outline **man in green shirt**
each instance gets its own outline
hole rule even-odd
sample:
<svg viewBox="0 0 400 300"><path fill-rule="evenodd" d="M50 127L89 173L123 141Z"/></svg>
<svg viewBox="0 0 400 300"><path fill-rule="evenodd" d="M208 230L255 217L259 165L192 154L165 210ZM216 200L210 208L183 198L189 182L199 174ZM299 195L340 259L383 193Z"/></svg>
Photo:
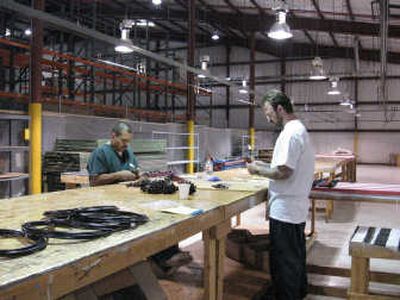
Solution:
<svg viewBox="0 0 400 300"><path fill-rule="evenodd" d="M126 122L119 122L112 128L111 138L110 142L95 149L90 156L87 167L91 186L97 186L116 183L126 181L131 181L139 179L139 166L136 158L130 146L133 136L131 128ZM172 273L179 267L192 262L192 256L188 252L180 250L177 244L155 254L151 257L155 264L157 273L161 276L168 275Z"/></svg>
<svg viewBox="0 0 400 300"><path fill-rule="evenodd" d="M90 178L90 182L92 186L111 184L124 181L130 181L138 179L139 168L137 160L130 146L131 141L133 136L132 131L129 125L123 122L119 122L113 127L110 142L99 147L94 150L89 159L87 167Z"/></svg>

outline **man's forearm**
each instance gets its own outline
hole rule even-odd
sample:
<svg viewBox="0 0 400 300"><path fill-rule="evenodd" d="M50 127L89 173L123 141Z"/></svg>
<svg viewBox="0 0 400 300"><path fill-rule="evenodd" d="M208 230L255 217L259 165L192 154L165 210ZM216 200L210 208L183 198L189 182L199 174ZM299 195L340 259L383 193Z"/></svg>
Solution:
<svg viewBox="0 0 400 300"><path fill-rule="evenodd" d="M290 172L286 172L278 167L271 168L268 166L259 166L261 165L257 166L257 174L271 179L278 180L287 179L291 174Z"/></svg>
<svg viewBox="0 0 400 300"><path fill-rule="evenodd" d="M271 179L281 179L281 174L278 169L279 168L272 168L265 166L258 166L258 169L257 174Z"/></svg>
<svg viewBox="0 0 400 300"><path fill-rule="evenodd" d="M255 160L255 164L259 166L270 167L270 163L268 163L261 161L257 160L256 162Z"/></svg>
<svg viewBox="0 0 400 300"><path fill-rule="evenodd" d="M91 177L91 185L94 186L106 185L109 184L116 183L121 180L119 175L117 171L116 173L107 174L103 174Z"/></svg>

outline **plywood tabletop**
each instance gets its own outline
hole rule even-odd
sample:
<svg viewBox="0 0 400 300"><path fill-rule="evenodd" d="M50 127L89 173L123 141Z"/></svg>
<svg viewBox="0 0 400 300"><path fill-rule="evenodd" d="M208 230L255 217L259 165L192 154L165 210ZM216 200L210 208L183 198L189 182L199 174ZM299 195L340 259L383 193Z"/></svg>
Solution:
<svg viewBox="0 0 400 300"><path fill-rule="evenodd" d="M9 285L36 275L46 273L87 257L104 252L109 249L118 247L120 251L124 251L124 245L130 242L144 238L154 233L176 225L194 217L162 213L154 208L172 202L183 204L195 208L202 208L205 214L210 211L217 210L222 206L234 203L252 195L252 193L244 192L200 190L188 200L178 201L178 192L174 195L150 195L142 193L136 188L128 188L122 184L102 187L78 189L52 193L14 198L2 202L0 210L0 228L15 229L20 229L22 223L27 221L40 220L44 211L48 210L72 208L86 206L109 205L116 205L122 210L132 211L148 215L151 221L135 229L112 234L111 236L88 242L70 243L63 240L51 239L48 247L43 251L27 256L15 259L0 259L0 289ZM2 241L1 248L7 248L11 245Z"/></svg>
<svg viewBox="0 0 400 300"><path fill-rule="evenodd" d="M336 161L330 161L320 160L316 160L314 169L315 173L328 173L335 172L337 168L341 167L340 166L340 163Z"/></svg>
<svg viewBox="0 0 400 300"><path fill-rule="evenodd" d="M250 191L256 192L260 190L268 190L269 181L258 181L253 180L243 181L242 182L238 181L231 181L223 180L225 181L212 182L205 180L201 180L195 179L197 180L191 180L196 186L198 189L219 190L239 191L248 192L252 192ZM227 189L222 188L218 188L212 187L219 184L221 184L227 187Z"/></svg>
<svg viewBox="0 0 400 300"><path fill-rule="evenodd" d="M88 186L89 184L89 176L87 172L85 171L81 171L79 172L71 172L61 173L61 174L60 178L61 182L69 184L78 184Z"/></svg>
<svg viewBox="0 0 400 300"><path fill-rule="evenodd" d="M267 180L265 177L256 175L250 175L247 169L248 168L235 168L237 169L232 169L228 170L215 172L214 175L218 176L219 177L223 180L230 181L238 181L249 180L253 180L257 181L257 180L266 182Z"/></svg>

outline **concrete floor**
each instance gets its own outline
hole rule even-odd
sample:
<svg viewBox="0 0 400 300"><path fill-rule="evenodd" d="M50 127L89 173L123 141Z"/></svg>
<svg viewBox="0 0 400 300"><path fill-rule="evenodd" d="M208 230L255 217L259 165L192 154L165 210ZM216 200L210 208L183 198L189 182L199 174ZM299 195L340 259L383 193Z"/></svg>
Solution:
<svg viewBox="0 0 400 300"><path fill-rule="evenodd" d="M318 238L308 254L308 263L312 264L350 268L350 258L348 254L348 241L356 225L362 225L400 228L400 203L386 205L358 203L346 203L335 203L335 208L332 219L326 224L323 213L318 214L316 227L318 234ZM166 291L169 299L202 299L202 282L203 248L200 234L182 242L181 246L193 254L194 260L189 266L181 268L174 276L167 280L162 280L161 284ZM225 263L224 294L224 299L234 300L249 299L268 281L268 275L263 272L249 269L238 263L227 258ZM400 168L383 166L370 166L362 165L357 167L358 182L400 183ZM242 227L250 230L254 233L266 233L268 225L265 219L265 205L263 204L242 214ZM348 288L349 280L345 278L311 275L308 280L313 284ZM371 270L400 273L400 261L371 260ZM371 288L379 290L385 288L400 295L400 287L387 286L372 284ZM338 298L309 295L306 299L340 299Z"/></svg>

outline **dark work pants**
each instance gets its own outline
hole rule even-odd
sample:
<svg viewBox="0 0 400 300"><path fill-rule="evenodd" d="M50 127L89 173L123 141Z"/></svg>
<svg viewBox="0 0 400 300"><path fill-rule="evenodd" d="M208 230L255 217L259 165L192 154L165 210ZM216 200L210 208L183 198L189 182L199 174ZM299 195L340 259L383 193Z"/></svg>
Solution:
<svg viewBox="0 0 400 300"><path fill-rule="evenodd" d="M299 300L304 298L307 294L306 252L305 237L304 231L305 227L305 223L295 224L288 223L276 220L270 218L270 269L272 279L272 283L274 295L277 300Z"/></svg>

